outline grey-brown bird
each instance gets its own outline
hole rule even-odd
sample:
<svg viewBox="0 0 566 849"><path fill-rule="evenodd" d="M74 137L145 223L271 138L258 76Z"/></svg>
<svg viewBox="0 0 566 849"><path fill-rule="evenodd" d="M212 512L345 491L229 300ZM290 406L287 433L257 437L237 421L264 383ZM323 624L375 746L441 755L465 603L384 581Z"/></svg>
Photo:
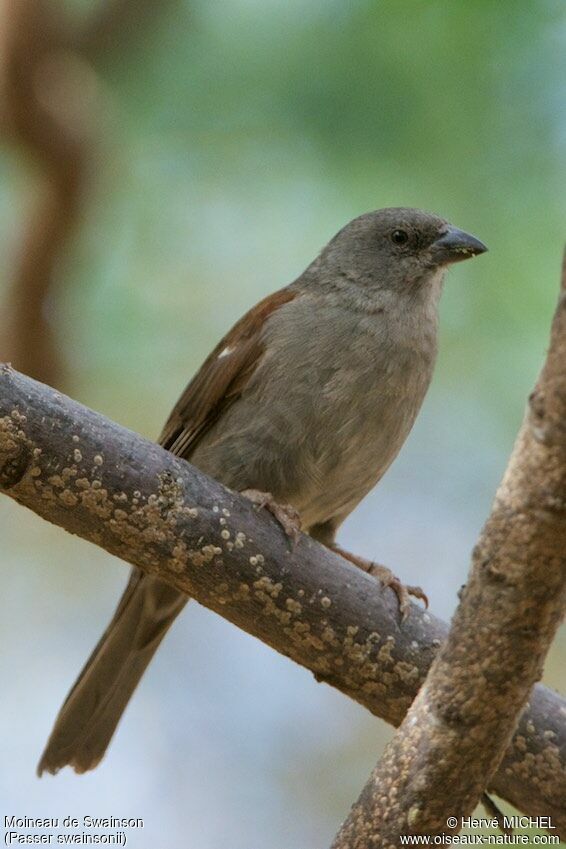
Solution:
<svg viewBox="0 0 566 849"><path fill-rule="evenodd" d="M484 252L486 245L435 215L408 208L390 208L363 214L342 228L296 281L261 301L238 322L212 352L179 399L160 436L161 444L229 487L270 508L292 533L294 509L305 532L367 569L371 564L341 550L335 542L337 529L365 495L375 486L397 455L417 416L432 376L437 350L438 305L445 271L450 264ZM169 627L189 598L154 578L134 569L118 608L61 709L37 770L53 772L68 764L80 773L95 767L102 758L131 695ZM404 612L407 607L406 589L389 573L377 570L377 574L397 591Z"/></svg>

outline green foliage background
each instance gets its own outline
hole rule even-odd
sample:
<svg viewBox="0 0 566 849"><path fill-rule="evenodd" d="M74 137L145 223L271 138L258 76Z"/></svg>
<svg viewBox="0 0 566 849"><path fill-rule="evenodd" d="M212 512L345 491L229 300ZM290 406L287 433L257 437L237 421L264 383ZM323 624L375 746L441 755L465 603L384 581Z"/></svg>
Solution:
<svg viewBox="0 0 566 849"><path fill-rule="evenodd" d="M146 435L155 436L181 388L222 333L260 297L292 280L345 220L371 208L410 204L434 210L487 242L491 253L451 271L443 300L441 352L435 381L416 428L391 473L344 527L343 543L391 565L409 582L425 586L435 611L449 617L465 575L471 546L487 512L546 348L566 231L566 97L566 10L561 0L338 2L331 0L176 1L149 32L129 34L125 47L100 58L95 94L86 86L84 102L99 102L98 151L89 201L72 253L61 266L52 313L71 372L70 394ZM33 768L60 702L111 611L127 572L102 553L39 522L3 500L0 517L7 603L1 623L3 681L11 683L0 728L11 770L0 781L6 813L143 816L148 826L131 838L133 846L265 848L327 845L392 731L284 660L193 604L171 634L135 699L106 760L92 776L34 780ZM0 153L1 297L6 287L32 185L30 169L18 150L6 147ZM547 682L563 688L566 645L562 633L547 663ZM87 16L95 3L67 1L70 14Z"/></svg>

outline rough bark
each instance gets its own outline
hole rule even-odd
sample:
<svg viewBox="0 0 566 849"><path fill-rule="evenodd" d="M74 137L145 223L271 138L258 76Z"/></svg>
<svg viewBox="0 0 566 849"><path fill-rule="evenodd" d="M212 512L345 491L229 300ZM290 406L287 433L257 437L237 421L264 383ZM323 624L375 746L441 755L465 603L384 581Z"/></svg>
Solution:
<svg viewBox="0 0 566 849"><path fill-rule="evenodd" d="M314 672L316 677L337 688L392 724L398 725L414 699L447 632L446 624L414 605L407 621L400 623L396 598L390 590L381 591L373 579L310 539L302 536L292 553L279 525L264 511L259 516L249 502L156 445L58 393L6 367L0 367L0 490L45 518L191 594L198 601ZM537 685L500 770L490 784L495 792L529 815L549 814L566 835L566 703L548 689Z"/></svg>
<svg viewBox="0 0 566 849"><path fill-rule="evenodd" d="M566 260L559 301L555 315L546 362L531 396L520 432L490 515L474 550L470 576L447 638L423 686L335 840L333 849L362 849L398 846L401 834L435 835L459 831L462 817L469 816L503 758L532 687L540 677L545 656L566 609ZM455 828L446 827L449 816L455 817ZM566 807L566 792L562 792L562 818Z"/></svg>

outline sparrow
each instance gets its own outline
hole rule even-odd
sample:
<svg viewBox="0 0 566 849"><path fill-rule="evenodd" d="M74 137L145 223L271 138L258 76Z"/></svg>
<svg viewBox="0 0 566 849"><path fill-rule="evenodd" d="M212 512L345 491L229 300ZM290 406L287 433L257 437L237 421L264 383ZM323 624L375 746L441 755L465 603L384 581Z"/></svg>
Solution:
<svg viewBox="0 0 566 849"><path fill-rule="evenodd" d="M343 550L335 540L341 523L384 475L410 432L431 381L437 352L438 305L447 266L487 251L485 244L433 214L410 208L388 208L361 215L342 228L294 282L262 300L238 321L211 353L178 400L160 436L159 443L219 481L272 511L292 536L299 524L304 532L381 579L397 592L404 615L408 607L408 592L427 600L420 588L405 587L387 570ZM67 764L80 773L94 768L103 757L126 705L165 634L188 600L188 596L135 568L112 619L63 704L37 770L54 773Z"/></svg>

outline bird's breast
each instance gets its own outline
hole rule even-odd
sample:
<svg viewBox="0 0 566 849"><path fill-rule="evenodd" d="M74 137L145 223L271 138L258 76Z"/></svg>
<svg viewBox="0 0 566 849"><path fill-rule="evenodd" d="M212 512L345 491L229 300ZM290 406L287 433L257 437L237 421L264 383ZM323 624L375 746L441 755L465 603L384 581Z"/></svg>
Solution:
<svg viewBox="0 0 566 849"><path fill-rule="evenodd" d="M404 332L397 322L385 313L369 316L323 306L310 312L300 311L295 303L286 307L288 323L279 319L271 333L264 368L271 372L267 382L271 388L273 419L278 421L282 441L294 440L292 466L297 490L293 497L298 509L305 514L308 524L325 520L335 511L352 509L382 476L399 451L413 424L429 385L436 354L436 325L419 326L418 320L409 332ZM291 389L287 394L281 391L284 383Z"/></svg>

